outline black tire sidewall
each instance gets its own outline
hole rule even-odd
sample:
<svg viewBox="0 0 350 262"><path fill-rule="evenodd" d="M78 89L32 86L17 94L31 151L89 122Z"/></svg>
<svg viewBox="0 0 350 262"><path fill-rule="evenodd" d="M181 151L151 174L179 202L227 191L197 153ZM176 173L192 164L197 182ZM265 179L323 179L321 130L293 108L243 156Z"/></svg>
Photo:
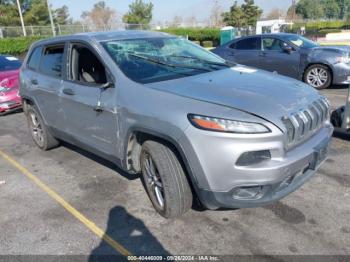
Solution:
<svg viewBox="0 0 350 262"><path fill-rule="evenodd" d="M145 188L154 208L155 208L158 213L165 217L167 216L168 202L168 184L161 168L159 165L159 161L154 155L151 149L146 144L142 147L141 156L141 166L143 183ZM147 154L150 155L157 168L162 181L163 186L164 190L164 209L160 208L158 204L156 204L157 199L154 196L150 191L150 187L148 186L146 173L144 169L144 165L143 164Z"/></svg>

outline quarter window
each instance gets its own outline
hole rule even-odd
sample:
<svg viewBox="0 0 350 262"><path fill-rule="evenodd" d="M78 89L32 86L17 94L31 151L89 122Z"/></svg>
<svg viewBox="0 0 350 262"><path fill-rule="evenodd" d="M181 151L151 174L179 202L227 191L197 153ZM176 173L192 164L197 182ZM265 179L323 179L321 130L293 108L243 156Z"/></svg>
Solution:
<svg viewBox="0 0 350 262"><path fill-rule="evenodd" d="M40 71L45 74L55 77L60 78L62 77L62 66L64 50L64 45L58 45L60 46L47 47L44 52L42 58L40 65Z"/></svg>
<svg viewBox="0 0 350 262"><path fill-rule="evenodd" d="M241 40L231 45L231 48L241 50L261 50L261 38L253 37L255 38L249 38Z"/></svg>
<svg viewBox="0 0 350 262"><path fill-rule="evenodd" d="M37 69L40 62L42 48L40 47L36 47L38 48L35 48L30 57L28 63L28 67L33 70L35 70Z"/></svg>

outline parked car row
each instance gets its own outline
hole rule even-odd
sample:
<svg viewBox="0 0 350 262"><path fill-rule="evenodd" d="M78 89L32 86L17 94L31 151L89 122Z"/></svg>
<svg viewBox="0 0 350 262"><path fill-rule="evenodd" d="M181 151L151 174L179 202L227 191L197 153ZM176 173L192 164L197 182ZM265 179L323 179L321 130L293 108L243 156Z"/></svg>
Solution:
<svg viewBox="0 0 350 262"><path fill-rule="evenodd" d="M31 47L20 71L20 92L32 137L39 148L46 150L56 147L63 140L81 147L111 161L128 173L141 173L145 188L154 207L161 215L168 218L181 216L197 201L208 209L254 207L268 204L286 196L297 189L310 179L326 158L333 128L329 121L329 102L314 89L299 81L246 66L234 64L184 39L158 32L125 31L120 32L88 33L54 38L37 42ZM295 56L302 48L298 41L290 40L294 44L287 55ZM239 51L240 42L230 43ZM275 44L273 39L269 46L274 49ZM236 57L245 57L237 51ZM282 65L288 64L286 58Z"/></svg>
<svg viewBox="0 0 350 262"><path fill-rule="evenodd" d="M349 84L350 68L350 46L323 46L296 34L283 34L268 34L245 37L236 39L228 43L213 50L213 52L227 60L230 61L274 72L303 81L308 84L317 89L324 89L333 84Z"/></svg>

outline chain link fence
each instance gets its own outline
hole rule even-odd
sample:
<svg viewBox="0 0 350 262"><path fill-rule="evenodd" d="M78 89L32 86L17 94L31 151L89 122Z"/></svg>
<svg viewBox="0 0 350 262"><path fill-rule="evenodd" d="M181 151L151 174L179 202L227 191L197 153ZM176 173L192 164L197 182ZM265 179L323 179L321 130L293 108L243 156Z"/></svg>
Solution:
<svg viewBox="0 0 350 262"><path fill-rule="evenodd" d="M156 28L152 25L136 24L131 24L119 23L121 24L116 24L108 26L102 25L101 26L95 25L78 24L70 25L55 25L54 29L56 35L65 35L78 33L100 31L123 30L123 29L130 30L148 30ZM51 26L25 26L25 29L27 36L53 36L53 31ZM22 27L18 26L1 27L0 25L0 38L15 37L19 37L24 36Z"/></svg>

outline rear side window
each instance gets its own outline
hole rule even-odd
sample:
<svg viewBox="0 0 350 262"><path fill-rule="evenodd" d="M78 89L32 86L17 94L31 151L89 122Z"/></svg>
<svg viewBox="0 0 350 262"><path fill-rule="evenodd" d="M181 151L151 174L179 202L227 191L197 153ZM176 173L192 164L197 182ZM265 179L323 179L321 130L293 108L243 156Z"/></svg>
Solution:
<svg viewBox="0 0 350 262"><path fill-rule="evenodd" d="M40 47L36 47L38 48L35 48L30 57L28 63L28 67L33 70L35 70L37 69L40 62L42 48Z"/></svg>
<svg viewBox="0 0 350 262"><path fill-rule="evenodd" d="M256 38L249 38L241 40L231 45L230 47L234 49L243 50L261 50L261 38L260 38L254 37Z"/></svg>
<svg viewBox="0 0 350 262"><path fill-rule="evenodd" d="M58 45L50 47L46 47L43 53L40 65L40 71L45 74L51 76L58 78L62 78L62 68L64 49L64 45Z"/></svg>

